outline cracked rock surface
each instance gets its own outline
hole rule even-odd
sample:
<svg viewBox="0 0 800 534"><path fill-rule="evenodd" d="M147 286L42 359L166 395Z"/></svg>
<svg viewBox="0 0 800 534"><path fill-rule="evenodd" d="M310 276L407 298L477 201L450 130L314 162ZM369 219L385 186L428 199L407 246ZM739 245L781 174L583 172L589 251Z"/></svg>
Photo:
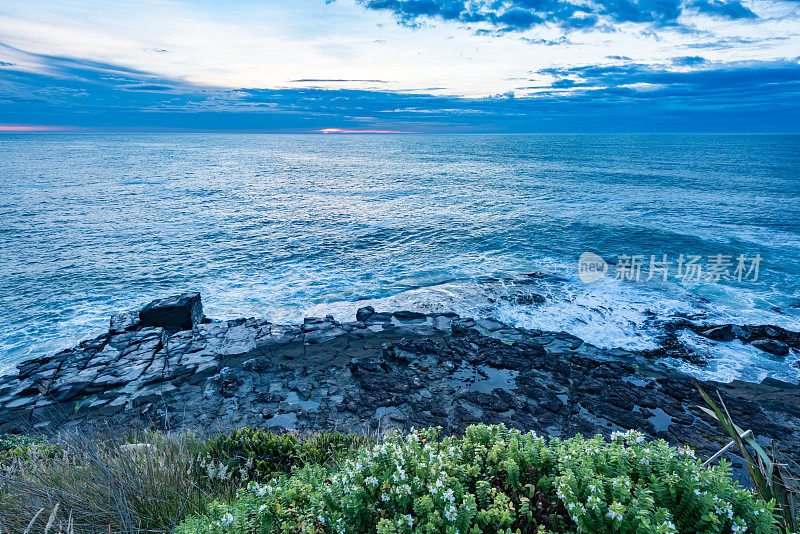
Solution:
<svg viewBox="0 0 800 534"><path fill-rule="evenodd" d="M186 302L191 329L176 330L174 316L163 326L155 326L131 312L113 317L109 332L57 354L20 363L16 374L0 377L0 432L148 427L216 432L244 426L270 427L299 432L334 430L345 432L371 432L441 425L447 432L458 432L473 422L496 423L555 436L609 434L614 430L637 429L649 437L692 446L702 454L711 455L727 441L714 423L697 408L702 402L688 375L668 369L632 351L598 349L567 333L517 329L491 319L474 320L450 314L425 314L405 311L378 312L368 307L359 310L356 321L339 323L332 317L307 319L299 326L278 325L254 318L212 322L200 319L192 296ZM737 425L752 430L765 445L775 439L788 457L800 462L800 386L768 379L760 384L701 382L706 391L720 391Z"/></svg>

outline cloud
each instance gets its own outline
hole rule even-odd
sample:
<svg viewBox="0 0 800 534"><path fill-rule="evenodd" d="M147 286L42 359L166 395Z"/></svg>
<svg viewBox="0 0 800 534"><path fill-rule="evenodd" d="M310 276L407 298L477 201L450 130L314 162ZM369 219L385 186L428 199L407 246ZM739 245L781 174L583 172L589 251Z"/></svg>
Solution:
<svg viewBox="0 0 800 534"><path fill-rule="evenodd" d="M171 91L174 87L166 85L150 84L139 84L137 85L121 85L119 88L123 90L130 91L160 92Z"/></svg>
<svg viewBox="0 0 800 534"><path fill-rule="evenodd" d="M378 83L384 84L389 82L384 80L368 79L324 79L308 78L306 79L301 79L291 80L291 83L306 83L310 82L319 83L328 83L351 82Z"/></svg>
<svg viewBox="0 0 800 534"><path fill-rule="evenodd" d="M721 50L739 47L752 47L765 48L778 41L786 41L790 37L782 36L772 36L755 39L735 37L714 39L715 40L696 43L688 43L682 46L692 49L712 49Z"/></svg>
<svg viewBox="0 0 800 534"><path fill-rule="evenodd" d="M741 4L738 0L721 1L717 0L696 0L688 5L703 14L705 14L733 20L758 18L754 12Z"/></svg>
<svg viewBox="0 0 800 534"><path fill-rule="evenodd" d="M195 85L117 66L66 58L28 54L23 62L38 65L34 70L7 69L0 80L0 124L80 128L101 131L240 131L311 132L330 128L351 131L463 132L766 131L797 131L800 120L800 66L796 60L757 62L713 63L696 56L681 56L664 65L645 65L620 58L608 64L539 69L530 87L490 98L464 98L405 92L308 88L286 89L228 89Z"/></svg>
<svg viewBox="0 0 800 534"><path fill-rule="evenodd" d="M554 24L566 31L578 30L610 24L630 22L648 25L658 28L670 27L684 28L678 19L688 9L712 16L730 19L757 18L756 13L743 6L739 0L696 0L688 5L680 0L597 0L593 2L574 3L566 0L356 0L367 9L391 12L403 25L418 26L427 19L455 22L467 25L480 24L487 25L499 32L524 31L545 24Z"/></svg>
<svg viewBox="0 0 800 534"><path fill-rule="evenodd" d="M566 36L562 35L557 39L536 39L524 37L521 37L521 41L534 45L557 46L567 44L572 44L570 40Z"/></svg>
<svg viewBox="0 0 800 534"><path fill-rule="evenodd" d="M701 65L706 63L706 59L700 56L684 56L672 58L672 63L677 66L689 67L693 67Z"/></svg>

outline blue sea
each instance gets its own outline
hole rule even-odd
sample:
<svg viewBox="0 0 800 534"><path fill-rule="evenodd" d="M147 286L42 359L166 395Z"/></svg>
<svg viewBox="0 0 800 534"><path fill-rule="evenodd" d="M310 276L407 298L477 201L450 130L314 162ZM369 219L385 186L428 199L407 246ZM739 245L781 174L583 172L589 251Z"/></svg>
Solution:
<svg viewBox="0 0 800 534"><path fill-rule="evenodd" d="M276 322L296 322L307 316L332 314L339 320L352 320L357 307L369 304L381 309L450 310L466 316L490 316L524 327L568 331L600 347L656 348L664 322L684 317L698 323L773 324L800 331L800 137L772 135L250 135L193 134L117 135L0 134L0 367L8 369L24 358L51 353L106 330L111 312L135 308L152 299L187 290L201 290L206 314L214 318L265 317ZM779 359L737 342L719 345L684 331L681 339L707 361L703 366L671 359L663 362L703 378L760 380L767 376L798 381L797 353ZM578 259L583 252L593 252L608 262L607 276L589 284L579 278ZM700 276L677 276L680 255L706 267ZM650 278L651 267L665 257L669 265Z"/></svg>

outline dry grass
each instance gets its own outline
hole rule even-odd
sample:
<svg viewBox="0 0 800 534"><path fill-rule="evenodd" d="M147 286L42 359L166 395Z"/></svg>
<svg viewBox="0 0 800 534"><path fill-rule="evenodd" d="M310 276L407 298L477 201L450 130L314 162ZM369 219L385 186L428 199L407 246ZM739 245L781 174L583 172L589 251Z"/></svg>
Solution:
<svg viewBox="0 0 800 534"><path fill-rule="evenodd" d="M215 499L229 499L235 495L237 487L230 479L210 479L199 471L198 462L205 441L191 434L171 434L141 433L122 437L105 436L98 440L74 435L59 438L55 447L33 448L26 454L5 462L0 473L0 532L31 534L42 532L119 533L169 532L186 515L201 512L209 502Z"/></svg>

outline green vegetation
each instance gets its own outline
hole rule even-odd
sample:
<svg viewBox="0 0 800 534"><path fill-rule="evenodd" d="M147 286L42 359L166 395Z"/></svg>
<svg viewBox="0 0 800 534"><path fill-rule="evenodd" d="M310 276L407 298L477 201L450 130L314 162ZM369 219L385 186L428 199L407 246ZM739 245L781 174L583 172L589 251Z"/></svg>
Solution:
<svg viewBox="0 0 800 534"><path fill-rule="evenodd" d="M250 480L265 480L312 462L316 465L334 465L353 452L351 448L370 444L366 438L339 434L317 434L306 438L275 434L262 430L243 429L229 435L205 439L189 433L173 434L149 432L107 437L65 436L52 443L38 437L9 435L0 437L0 532L24 532L30 526L30 533L42 532L49 523L51 532L108 533L171 532L184 517L206 512L210 503L216 500L227 502L235 499L238 490Z"/></svg>
<svg viewBox="0 0 800 534"><path fill-rule="evenodd" d="M289 434L279 435L260 429L244 428L212 439L206 444L205 453L200 459L201 467L211 478L228 477L238 482L259 481L266 481L282 473L289 473L292 469L308 464L324 465L345 458L360 447L374 444L374 440L358 435L335 433L325 433L302 437Z"/></svg>
<svg viewBox="0 0 800 534"><path fill-rule="evenodd" d="M775 454L768 454L758 443L751 433L745 431L734 423L721 397L719 397L720 405L714 402L711 398L700 386L695 384L701 395L710 408L699 407L717 420L730 437L744 460L751 478L754 483L757 493L763 500L775 502L775 513L778 523L784 531L795 532L798 527L798 514L795 496L796 490L787 483L788 477L783 468L776 460Z"/></svg>
<svg viewBox="0 0 800 534"><path fill-rule="evenodd" d="M731 481L727 464L705 470L689 451L678 451L662 441L646 443L638 432L618 433L609 444L601 438L546 439L497 426L470 426L463 438L441 437L435 429L411 433L404 438L398 435L379 445L363 448L339 468L309 465L264 484L252 481L233 502L212 502L207 513L189 518L176 529L177 534L245 532L250 533L305 533L328 532L342 534L373 532L380 534L441 533L449 534L578 532L669 533L778 533L773 516L773 503L766 503Z"/></svg>
<svg viewBox="0 0 800 534"><path fill-rule="evenodd" d="M380 443L365 437L333 433L302 437L245 429L207 439L190 434L141 433L92 441L72 436L51 443L34 437L0 436L0 532L130 533L157 532L181 534L214 533L448 534L515 533L776 533L784 532L780 506L732 483L728 464L705 469L689 450L675 449L663 441L646 442L638 432L616 433L610 441L596 438L548 439L498 426L470 426L463 437L442 436L435 428L392 437Z"/></svg>

